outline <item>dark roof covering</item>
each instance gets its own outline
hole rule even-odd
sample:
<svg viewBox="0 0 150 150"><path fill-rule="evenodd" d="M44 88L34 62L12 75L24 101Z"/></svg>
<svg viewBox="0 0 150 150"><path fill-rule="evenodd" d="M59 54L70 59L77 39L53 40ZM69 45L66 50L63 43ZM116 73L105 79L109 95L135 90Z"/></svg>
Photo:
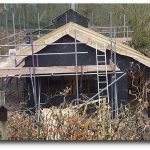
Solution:
<svg viewBox="0 0 150 150"><path fill-rule="evenodd" d="M88 20L86 21L89 21L89 18L86 17L71 9L70 9L66 11L65 12L54 19L52 21L53 23L61 17L65 15L66 13L70 13L75 14L75 15Z"/></svg>

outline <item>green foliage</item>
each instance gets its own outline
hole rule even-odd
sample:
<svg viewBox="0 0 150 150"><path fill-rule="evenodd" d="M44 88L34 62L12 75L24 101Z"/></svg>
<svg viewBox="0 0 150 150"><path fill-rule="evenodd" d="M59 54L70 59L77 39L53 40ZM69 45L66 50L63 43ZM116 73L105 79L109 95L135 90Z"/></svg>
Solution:
<svg viewBox="0 0 150 150"><path fill-rule="evenodd" d="M132 35L132 41L131 45L138 49L145 47L148 47L146 46L150 45L150 30L149 26L150 20L150 5L148 4L121 4L116 6L115 5L114 9L116 13L116 15L125 14L127 17L127 23L132 30L134 31Z"/></svg>

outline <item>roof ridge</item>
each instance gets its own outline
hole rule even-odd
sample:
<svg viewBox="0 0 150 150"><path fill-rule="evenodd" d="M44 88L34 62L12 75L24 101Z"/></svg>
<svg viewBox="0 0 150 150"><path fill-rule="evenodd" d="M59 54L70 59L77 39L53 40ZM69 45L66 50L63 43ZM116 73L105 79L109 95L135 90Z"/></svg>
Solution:
<svg viewBox="0 0 150 150"><path fill-rule="evenodd" d="M91 43L86 44L91 47L95 48L95 43L98 42L99 44L102 43L108 47L106 48L110 50L110 38L98 33L94 31L77 24L73 22L70 22L60 27L55 30L50 32L47 34L34 41L33 44L45 44L47 39L47 41L50 44L56 41L63 36L68 34L70 36L74 38L75 35L70 32L72 30L78 30L80 37L78 37L78 40L81 41L85 42L85 45L88 38L91 38ZM147 66L150 67L150 58L130 47L125 45L118 42L117 41L116 47L116 51L118 54L133 58L134 59ZM31 46L25 46L27 47L23 47L18 51L16 52L19 54L30 54ZM35 53L47 46L45 45L41 46L38 47L38 49L35 45ZM28 57L26 56L24 57L19 57L18 61L20 61L26 57ZM82 37L86 36L85 37L85 38ZM80 39L84 38L83 39L83 40Z"/></svg>
<svg viewBox="0 0 150 150"><path fill-rule="evenodd" d="M77 27L81 29L81 27L83 31L83 29L89 32L93 33L97 36L101 38L104 38L104 40L110 40L110 38L103 35L92 30L91 30L88 28L83 27L73 22L72 21L71 27L74 26L72 27ZM136 50L133 48L127 45L123 44L119 42L115 42L118 43L116 44L122 47L127 48L141 55L146 56L144 54L137 50Z"/></svg>

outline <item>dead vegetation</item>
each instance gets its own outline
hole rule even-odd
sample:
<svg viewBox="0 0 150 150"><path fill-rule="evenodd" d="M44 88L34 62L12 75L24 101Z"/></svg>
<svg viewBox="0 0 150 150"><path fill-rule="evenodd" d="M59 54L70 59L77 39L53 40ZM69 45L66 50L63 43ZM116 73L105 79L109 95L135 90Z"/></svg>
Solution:
<svg viewBox="0 0 150 150"><path fill-rule="evenodd" d="M17 112L13 114L9 118L7 123L8 135L8 140L150 140L150 121L148 117L143 112L144 108L140 104L137 108L134 114L130 111L130 105L120 107L119 119L114 119L109 117L108 111L105 111L105 116L101 117L100 111L98 110L94 113L89 115L84 113L84 114L80 111L73 111L71 106L66 109L60 108L53 108L49 109L49 112L44 113L43 111L41 114L40 121L38 124L36 121L36 117L33 115L29 115L24 112Z"/></svg>

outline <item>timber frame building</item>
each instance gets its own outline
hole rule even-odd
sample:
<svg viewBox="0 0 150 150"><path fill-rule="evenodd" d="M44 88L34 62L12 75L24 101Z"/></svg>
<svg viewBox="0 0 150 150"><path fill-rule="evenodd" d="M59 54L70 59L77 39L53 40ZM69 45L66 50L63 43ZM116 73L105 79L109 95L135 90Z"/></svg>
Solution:
<svg viewBox="0 0 150 150"><path fill-rule="evenodd" d="M7 89L10 85L10 80L14 79L21 80L23 79L23 89L24 101L27 102L27 108L33 108L40 102L43 107L59 106L64 100L68 103L75 99L76 99L78 104L80 99L84 98L83 95L87 96L89 100L100 99L106 98L107 102L115 113L115 115L119 115L117 111L121 104L125 105L135 99L134 95L136 94L137 98L149 103L150 99L148 91L148 82L150 75L150 58L136 50L128 46L113 40L88 28L88 18L85 17L72 10L69 10L52 21L54 30L28 44L18 45L17 50L14 56L6 54L1 60L0 65L0 78L2 79L3 85L6 84L6 89L1 89L7 91ZM63 94L64 89L69 89L68 92ZM135 105L135 101L132 105ZM32 35L30 35L31 39Z"/></svg>

